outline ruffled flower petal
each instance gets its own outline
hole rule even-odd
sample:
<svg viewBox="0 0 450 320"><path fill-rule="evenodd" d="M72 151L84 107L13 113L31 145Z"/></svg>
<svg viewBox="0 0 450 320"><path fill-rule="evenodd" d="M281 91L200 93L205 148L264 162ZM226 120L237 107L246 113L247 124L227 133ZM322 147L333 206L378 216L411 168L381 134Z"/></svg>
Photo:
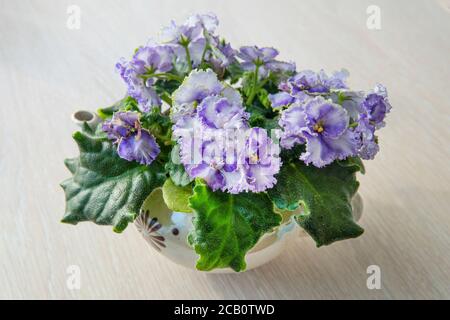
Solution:
<svg viewBox="0 0 450 320"><path fill-rule="evenodd" d="M295 72L296 68L295 62L270 61L269 62L265 64L265 67L270 70L272 71L279 72Z"/></svg>
<svg viewBox="0 0 450 320"><path fill-rule="evenodd" d="M141 129L138 134L127 137L121 138L118 147L118 153L120 157L129 161L136 161L140 163L140 164L149 165L155 160L159 153L160 149L154 138L148 131Z"/></svg>
<svg viewBox="0 0 450 320"><path fill-rule="evenodd" d="M308 102L305 106L306 120L310 133L317 132L329 137L335 138L341 135L348 126L349 122L349 118L345 109L338 105L326 100L320 96Z"/></svg>
<svg viewBox="0 0 450 320"><path fill-rule="evenodd" d="M329 93L333 90L347 89L346 81L347 75L348 77L348 72L344 70L337 72L335 72L332 76L328 76L323 70L320 70L319 73L309 70L305 70L299 72L289 79L288 78L287 85L289 86L291 95L295 95L301 91L305 91L311 94L324 94Z"/></svg>
<svg viewBox="0 0 450 320"><path fill-rule="evenodd" d="M187 169L188 174L192 177L196 177L204 179L210 188L214 191L218 190L223 188L225 184L225 179L221 172L218 170L205 163L200 164L195 166L188 166Z"/></svg>
<svg viewBox="0 0 450 320"><path fill-rule="evenodd" d="M275 94L270 94L268 97L271 104L272 108L278 108L289 105L290 104L296 99L288 93L286 92L280 92Z"/></svg>
<svg viewBox="0 0 450 320"><path fill-rule="evenodd" d="M290 107L283 112L280 119L279 124L283 128L285 132L292 133L299 133L307 127L306 120L306 115L304 107L300 105L295 104Z"/></svg>
<svg viewBox="0 0 450 320"><path fill-rule="evenodd" d="M204 99L198 107L198 115L201 121L208 127L217 129L240 128L245 126L245 122L248 118L248 115L241 105L229 103L229 99L218 96L211 96Z"/></svg>
<svg viewBox="0 0 450 320"><path fill-rule="evenodd" d="M307 142L306 147L306 151L299 157L307 164L312 164L317 167L321 168L329 164L338 159L342 160L348 157L356 154L358 142L357 137L352 131L346 130L342 135L336 138L331 138L321 135L310 135L306 132L305 134Z"/></svg>
<svg viewBox="0 0 450 320"><path fill-rule="evenodd" d="M243 60L241 64L241 68L246 71L251 71L255 70L257 65L259 66L258 73L259 77L262 78L267 77L269 70L275 72L295 72L295 64L291 62L283 62L275 60L275 57L280 53L276 49L268 47L260 48L256 46L242 46L237 54L238 57Z"/></svg>
<svg viewBox="0 0 450 320"><path fill-rule="evenodd" d="M387 98L387 92L385 87L379 84L375 88L372 93L368 94L364 100L362 101L361 106L369 121L378 129L384 126L384 121L386 114L390 112L391 106Z"/></svg>
<svg viewBox="0 0 450 320"><path fill-rule="evenodd" d="M205 98L210 95L216 95L220 93L223 89L223 85L218 81L217 76L212 70L209 69L205 71L202 70L198 71L194 70L185 78L182 84L173 94L173 105L181 105L186 103L199 102Z"/></svg>

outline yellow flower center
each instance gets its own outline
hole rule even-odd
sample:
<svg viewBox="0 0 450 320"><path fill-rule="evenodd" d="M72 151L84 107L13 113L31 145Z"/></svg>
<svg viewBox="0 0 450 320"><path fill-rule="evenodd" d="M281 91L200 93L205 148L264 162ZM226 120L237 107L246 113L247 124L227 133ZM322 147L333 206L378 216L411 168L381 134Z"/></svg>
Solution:
<svg viewBox="0 0 450 320"><path fill-rule="evenodd" d="M323 124L320 120L319 122L318 122L313 126L313 130L316 132L320 133L324 131Z"/></svg>
<svg viewBox="0 0 450 320"><path fill-rule="evenodd" d="M251 155L250 156L250 160L252 164L256 164L258 162L259 158L257 154L255 153Z"/></svg>

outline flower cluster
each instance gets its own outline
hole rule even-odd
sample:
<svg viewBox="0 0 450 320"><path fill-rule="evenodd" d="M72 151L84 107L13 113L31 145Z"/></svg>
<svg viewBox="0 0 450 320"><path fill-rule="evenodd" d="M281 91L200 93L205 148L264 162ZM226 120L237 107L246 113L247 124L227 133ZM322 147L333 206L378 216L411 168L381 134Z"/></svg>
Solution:
<svg viewBox="0 0 450 320"><path fill-rule="evenodd" d="M259 48L256 46L244 46L239 49L238 57L244 61L241 65L244 70L249 71L253 71L257 69L259 77L266 77L269 71L280 72L280 71L287 72L294 72L296 68L295 63L291 62L284 62L275 60L275 57L279 54L278 50L269 47Z"/></svg>
<svg viewBox="0 0 450 320"><path fill-rule="evenodd" d="M172 69L173 50L168 46L156 45L154 46L148 46L139 48L131 61L127 61L123 58L116 64L116 68L127 85L128 91L128 95L136 99L142 112L149 112L152 106L158 106L162 103L153 86L155 79L158 75L163 75Z"/></svg>
<svg viewBox="0 0 450 320"><path fill-rule="evenodd" d="M391 107L388 101L386 89L381 85L377 85L374 91L366 96L362 93L349 91L345 82L348 73L344 71L338 72L329 77L322 71L317 74L311 71L304 71L298 73L279 85L280 92L269 96L273 108L278 109L288 107L282 111L279 123L283 131L281 138L282 147L289 149L298 144L306 144L305 152L300 157L305 163L320 167L327 165L336 160L341 160L351 156L359 156L364 159L373 159L379 149L374 131L384 126L384 120Z"/></svg>
<svg viewBox="0 0 450 320"><path fill-rule="evenodd" d="M202 177L212 189L236 193L245 191L260 192L272 187L276 182L275 176L280 170L279 147L269 136L265 128L256 127L252 120L254 110L259 110L256 118L263 116L274 123L278 123L282 148L290 149L297 145L305 145L299 159L318 168L336 161L355 156L372 160L379 149L376 131L384 126L384 120L391 107L388 101L386 89L380 85L368 94L349 90L346 81L349 74L345 69L328 75L322 70L318 72L308 70L297 72L295 63L275 60L279 53L276 49L268 47L244 46L236 50L228 43L217 35L218 19L212 14L190 16L182 25L173 22L162 30L159 41L151 41L145 46L137 48L130 62L122 58L116 65L128 89L128 93L137 103L137 111L147 114L160 107L165 100L170 106L168 121L173 125L169 142L179 144L180 158L187 174L192 178ZM152 132L159 143L164 143L152 124L142 129L138 112L116 112L112 120L108 120L103 127L109 137L118 144L118 154L125 159L150 165L160 151ZM263 112L259 109L261 104L269 108ZM237 82L234 74L243 81ZM262 100L265 95L267 103Z"/></svg>
<svg viewBox="0 0 450 320"><path fill-rule="evenodd" d="M181 161L184 165L188 174L193 178L198 177L203 178L212 189L237 193L245 191L260 192L272 187L276 182L274 176L279 170L281 164L278 147L267 134L266 130L259 128L249 128L248 121L249 114L245 111L240 93L228 85L220 82L214 72L208 71L193 71L173 94L174 99L172 118L177 119L174 128L174 135L180 145Z"/></svg>
<svg viewBox="0 0 450 320"><path fill-rule="evenodd" d="M135 112L116 112L111 120L108 120L103 123L102 128L108 135L108 138L118 144L117 152L120 157L129 161L136 161L142 164L148 165L151 164L161 151L153 136L146 130L142 128L139 119L139 113Z"/></svg>

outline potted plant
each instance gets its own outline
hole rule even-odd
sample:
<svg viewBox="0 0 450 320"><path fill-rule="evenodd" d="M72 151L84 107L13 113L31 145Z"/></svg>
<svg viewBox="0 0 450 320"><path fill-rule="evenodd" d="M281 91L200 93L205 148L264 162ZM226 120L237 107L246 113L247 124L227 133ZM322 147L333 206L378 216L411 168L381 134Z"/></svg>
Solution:
<svg viewBox="0 0 450 320"><path fill-rule="evenodd" d="M312 236L318 247L342 240L360 236L364 231L355 221L362 211L362 200L357 194L358 184L356 172L364 173L363 160L373 159L379 148L375 131L383 127L385 118L390 109L386 89L379 84L369 93L349 90L346 83L348 73L344 70L328 75L323 71L297 71L294 63L277 60L278 50L268 47L244 46L237 50L215 33L219 21L214 14L192 15L181 26L173 22L162 30L160 38L136 49L130 60L122 59L115 65L127 87L127 95L110 107L97 110L101 121L85 122L73 136L80 150L80 156L64 161L73 176L62 183L66 198L66 212L61 222L73 224L83 221L112 226L114 231L120 233L133 221L152 246L176 262L205 271L242 271L262 264L275 257L281 251L283 241L300 232ZM95 114L88 119L99 119Z"/></svg>

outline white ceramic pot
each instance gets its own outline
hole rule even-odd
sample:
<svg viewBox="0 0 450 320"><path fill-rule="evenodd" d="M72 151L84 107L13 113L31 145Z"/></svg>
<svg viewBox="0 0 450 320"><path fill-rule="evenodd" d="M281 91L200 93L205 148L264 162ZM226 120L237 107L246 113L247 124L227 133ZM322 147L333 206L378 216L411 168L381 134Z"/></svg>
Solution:
<svg viewBox="0 0 450 320"><path fill-rule="evenodd" d="M135 226L150 246L175 263L194 270L198 256L193 249L187 242L187 237L193 226L192 222L193 214L189 213L174 212L167 208L163 199L161 189L156 189L146 199L141 208L140 214L135 221ZM246 271L260 266L276 258L282 251L289 240L306 234L298 225L291 215L284 218L281 225L272 232L263 236L252 250L247 253L246 258L247 267ZM363 204L362 199L358 193L352 200L352 204L355 220L359 220L361 216L363 208ZM216 269L210 273L233 273L234 271L230 268Z"/></svg>

